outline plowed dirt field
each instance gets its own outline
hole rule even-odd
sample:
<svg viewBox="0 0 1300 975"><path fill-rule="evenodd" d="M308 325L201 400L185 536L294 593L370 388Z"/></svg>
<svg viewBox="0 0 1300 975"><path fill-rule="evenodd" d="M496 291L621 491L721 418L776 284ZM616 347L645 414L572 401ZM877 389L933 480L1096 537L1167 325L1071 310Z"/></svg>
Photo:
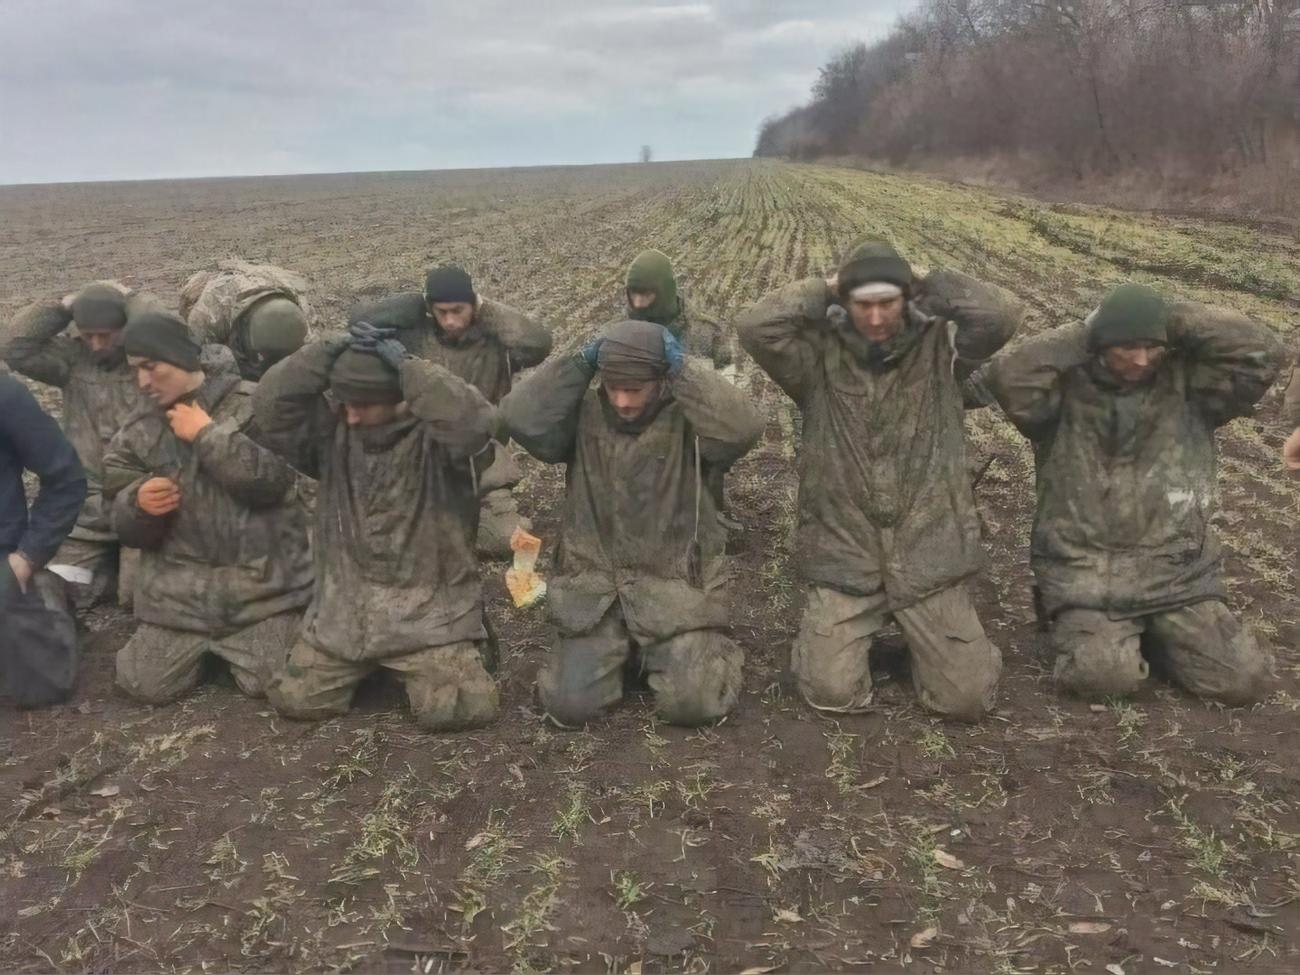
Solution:
<svg viewBox="0 0 1300 975"><path fill-rule="evenodd" d="M802 596L789 565L795 494L791 409L748 361L740 377L771 413L767 440L734 471L735 634L749 655L741 708L722 726L692 733L656 724L647 700L634 698L583 733L563 733L542 722L531 689L549 640L543 610L515 611L505 599L501 565L487 564L493 624L503 643L503 715L494 727L468 735L426 736L409 723L395 685L366 685L351 716L319 725L292 723L238 694L224 675L172 708L137 707L112 690L113 656L132 624L114 610L89 617L83 677L70 704L27 714L0 703L0 969L26 971L498 970L679 971L1279 972L1300 969L1300 696L1295 556L1298 486L1280 471L1278 393L1222 434L1221 490L1231 601L1276 655L1279 686L1264 705L1234 712L1202 704L1158 682L1130 701L1091 706L1055 695L1034 622L1026 563L1033 466L1025 443L993 411L971 416L970 437L991 463L978 486L990 564L975 586L982 616L1006 660L999 710L979 727L945 725L918 710L893 637L879 642L880 692L872 713L830 721L800 705L784 670ZM1176 294L1234 305L1289 333L1300 315L1300 243L1258 228L1041 204L934 181L834 168L733 161L636 166L0 188L0 321L24 303L109 276L173 297L189 273L228 255L270 260L308 275L327 319L337 327L354 299L420 283L427 265L453 259L471 268L481 291L545 316L564 351L619 309L623 268L641 247L658 246L676 261L689 302L725 320L774 285L831 270L840 248L868 230L889 236L918 267L954 266L1012 288L1032 309L1028 332L1077 320L1109 285L1132 276ZM563 472L530 463L520 502L552 548Z"/></svg>

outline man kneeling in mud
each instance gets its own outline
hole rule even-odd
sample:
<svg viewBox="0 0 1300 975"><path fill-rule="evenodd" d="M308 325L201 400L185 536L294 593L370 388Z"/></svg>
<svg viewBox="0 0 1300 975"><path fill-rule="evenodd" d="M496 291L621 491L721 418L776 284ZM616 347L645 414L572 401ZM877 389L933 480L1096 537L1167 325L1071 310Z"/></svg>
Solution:
<svg viewBox="0 0 1300 975"><path fill-rule="evenodd" d="M723 632L728 623L726 538L707 482L711 469L729 466L753 447L763 432L764 419L747 396L701 361L686 359L678 342L663 325L628 320L608 327L579 353L551 360L516 388L501 404L502 423L519 444L542 462L567 464L567 493L560 551L548 598L559 640L539 681L540 700L550 718L563 726L579 726L622 698L624 668L635 648L663 721L690 726L717 720L733 709L740 688L743 651Z"/></svg>
<svg viewBox="0 0 1300 975"><path fill-rule="evenodd" d="M171 313L151 311L134 318L124 329L125 352L147 402L112 440L104 456L105 495L113 499L113 528L124 545L142 550L133 607L141 626L117 655L117 683L132 697L155 705L171 701L195 687L201 679L203 657L210 653L228 662L238 687L249 696L262 697L272 666L282 659L299 626L312 586L305 516L298 502L293 470L254 439L250 383L241 382L230 351L218 346L199 347L183 321Z"/></svg>
<svg viewBox="0 0 1300 975"><path fill-rule="evenodd" d="M357 685L377 667L400 674L416 721L431 732L469 727L491 721L498 709L475 547L478 513L475 465L485 459L495 425L493 406L475 389L443 367L411 357L391 333L362 322L354 325L348 337L310 344L269 369L253 399L264 441L305 475L319 480L314 547L317 587L298 640L268 691L270 702L289 718L318 719L346 713Z"/></svg>
<svg viewBox="0 0 1300 975"><path fill-rule="evenodd" d="M1130 284L1114 288L1084 323L1043 333L991 362L972 378L1035 447L1037 506L1029 555L1056 654L1055 678L1059 687L1090 698L1134 692L1149 674L1148 654L1156 658L1174 681L1196 695L1235 705L1254 703L1269 684L1269 658L1226 606L1221 546L1210 524L1216 495L1216 428L1250 411L1277 377L1284 357L1281 344L1267 327L1229 309L1188 302L1169 302L1146 286Z"/></svg>

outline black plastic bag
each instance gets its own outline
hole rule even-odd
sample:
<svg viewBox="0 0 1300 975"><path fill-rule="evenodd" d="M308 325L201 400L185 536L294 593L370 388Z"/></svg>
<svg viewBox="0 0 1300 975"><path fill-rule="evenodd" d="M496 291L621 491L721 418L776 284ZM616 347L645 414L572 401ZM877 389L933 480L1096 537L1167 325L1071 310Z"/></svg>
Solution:
<svg viewBox="0 0 1300 975"><path fill-rule="evenodd" d="M0 611L0 673L5 691L20 708L37 708L61 702L69 697L75 684L78 656L75 620L68 606L62 580L50 573L36 573L25 594L18 587L6 559L0 558L0 594L8 594Z"/></svg>

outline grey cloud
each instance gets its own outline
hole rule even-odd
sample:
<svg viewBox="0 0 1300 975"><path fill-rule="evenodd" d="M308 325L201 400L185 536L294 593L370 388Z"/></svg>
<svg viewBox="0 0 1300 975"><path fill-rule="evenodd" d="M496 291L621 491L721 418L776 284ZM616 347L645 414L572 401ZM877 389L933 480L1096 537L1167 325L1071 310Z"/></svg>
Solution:
<svg viewBox="0 0 1300 975"><path fill-rule="evenodd" d="M368 2L244 0L202 5L151 0L7 0L0 48L0 182L197 175L367 168L407 168L628 160L647 141L661 158L748 154L761 117L802 100L826 55L855 39L872 37L893 22L904 0L766 3L743 1L633 3L628 0L566 0L461 4L390 0Z"/></svg>

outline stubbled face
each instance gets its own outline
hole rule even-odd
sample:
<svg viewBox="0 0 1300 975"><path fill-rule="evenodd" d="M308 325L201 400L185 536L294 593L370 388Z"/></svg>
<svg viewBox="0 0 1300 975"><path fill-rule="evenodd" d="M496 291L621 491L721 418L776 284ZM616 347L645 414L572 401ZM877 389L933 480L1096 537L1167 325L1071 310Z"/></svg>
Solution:
<svg viewBox="0 0 1300 975"><path fill-rule="evenodd" d="M119 329L103 330L88 330L78 327L78 336L91 352L99 355L112 353L122 346L123 339L123 330Z"/></svg>
<svg viewBox="0 0 1300 975"><path fill-rule="evenodd" d="M1125 384L1134 385L1145 383L1153 377L1166 354L1166 349L1162 344L1146 342L1135 342L1111 346L1103 350L1101 354L1102 360L1107 369L1118 379Z"/></svg>
<svg viewBox="0 0 1300 975"><path fill-rule="evenodd" d="M901 296L881 300L877 299L850 299L847 309L856 331L869 341L877 343L888 341L898 335L902 328L905 299Z"/></svg>
<svg viewBox="0 0 1300 975"><path fill-rule="evenodd" d="M454 338L464 334L473 323L475 307L472 303L464 302L440 302L430 304L430 311L441 329L448 335Z"/></svg>
<svg viewBox="0 0 1300 975"><path fill-rule="evenodd" d="M407 413L407 405L404 401L397 403L347 403L342 406L345 422L349 427L364 428L378 427L392 422Z"/></svg>
<svg viewBox="0 0 1300 975"><path fill-rule="evenodd" d="M169 408L187 394L194 391L203 382L203 373L187 371L171 364L131 355L128 360L131 367L136 370L138 388L156 404L163 408Z"/></svg>
<svg viewBox="0 0 1300 975"><path fill-rule="evenodd" d="M642 417L658 398L660 383L656 381L636 383L621 382L613 383L604 380L602 384L608 401L620 418L626 422L633 422Z"/></svg>
<svg viewBox="0 0 1300 975"><path fill-rule="evenodd" d="M651 307L655 302L657 298L657 292L653 289L627 289L627 296L629 307L635 310L643 311Z"/></svg>

